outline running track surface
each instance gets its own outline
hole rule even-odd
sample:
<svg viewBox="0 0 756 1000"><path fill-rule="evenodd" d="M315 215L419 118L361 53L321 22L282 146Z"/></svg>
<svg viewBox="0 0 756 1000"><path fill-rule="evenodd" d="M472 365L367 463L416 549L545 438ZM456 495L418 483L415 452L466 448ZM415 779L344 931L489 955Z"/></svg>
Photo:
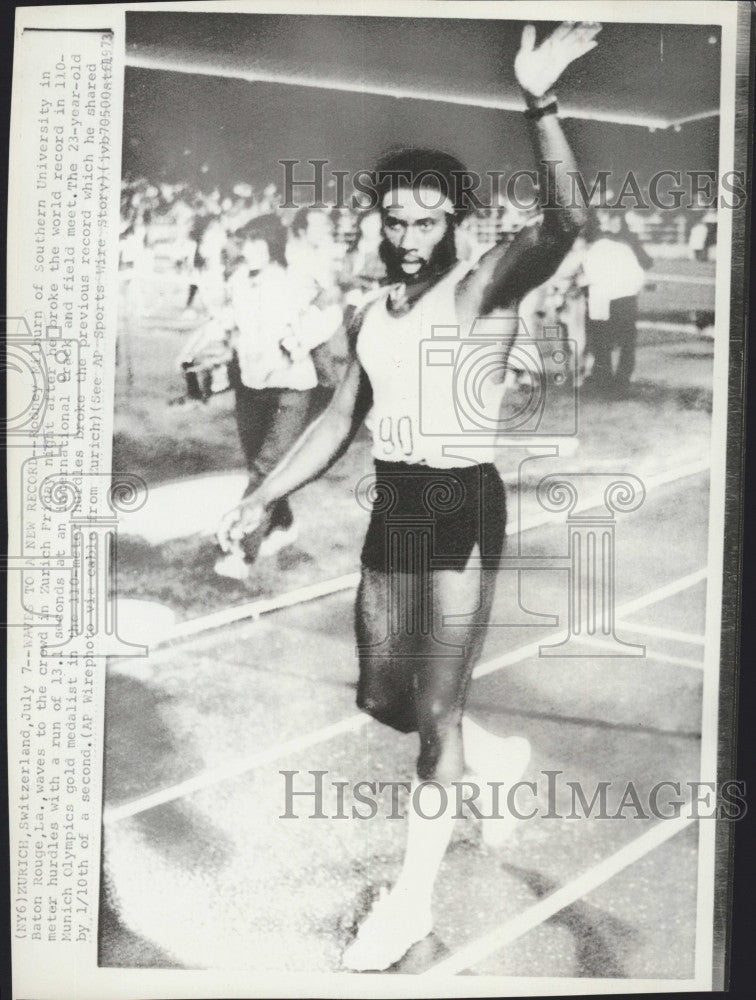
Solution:
<svg viewBox="0 0 756 1000"><path fill-rule="evenodd" d="M313 787L308 770L323 770L331 780L408 780L413 771L417 737L395 734L355 711L354 593L348 591L193 638L152 654L149 660L123 660L110 664L106 698L106 807L100 952L102 965L324 972L339 971L339 956L381 885L391 883L401 862L405 827L382 812L370 821L310 818L311 799L294 806L303 818L284 820L284 770L299 771L303 789ZM534 751L525 779L538 780L538 806L547 812L545 770L562 771L561 781L580 780L590 795L598 781L611 781L610 811L631 779L642 797L658 780L696 781L699 777L700 734L705 580L700 572L706 547L707 477L702 473L655 489L637 512L617 516L617 595L623 639L647 646L643 657L540 657L529 648L535 640L554 641L562 626L491 627L469 699L468 710L493 732L528 736ZM698 825L663 821L540 818L516 824L514 835L500 851L484 849L474 820L459 820L436 886L434 934L416 946L393 971L431 975L438 971L518 976L689 979L694 973ZM522 604L533 611L556 613L566 622L565 573L551 570L523 574ZM522 534L523 555L564 555L566 525L552 524ZM501 586L492 621L502 623L507 586ZM569 813L569 793L560 784L556 810ZM332 795L326 795L325 812L336 810Z"/></svg>

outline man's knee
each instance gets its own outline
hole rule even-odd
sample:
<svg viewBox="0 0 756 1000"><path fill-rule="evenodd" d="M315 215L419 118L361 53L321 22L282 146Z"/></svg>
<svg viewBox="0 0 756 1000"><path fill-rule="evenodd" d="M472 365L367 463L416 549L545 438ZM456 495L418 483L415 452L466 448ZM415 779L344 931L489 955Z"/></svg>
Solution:
<svg viewBox="0 0 756 1000"><path fill-rule="evenodd" d="M433 780L445 785L449 785L462 779L464 775L464 760L461 743L457 746L456 742L444 747L442 751L427 751L422 748L417 760L417 775L420 780Z"/></svg>
<svg viewBox="0 0 756 1000"><path fill-rule="evenodd" d="M380 691L373 685L367 685L362 683L358 685L356 703L358 708L365 712L377 721L403 733L409 733L417 730L417 723L413 700L410 693L405 691L398 692Z"/></svg>
<svg viewBox="0 0 756 1000"><path fill-rule="evenodd" d="M451 713L441 705L431 705L423 720L420 730L420 752L417 763L417 775L423 780L436 780L446 784L462 779L464 770L464 760L461 727L461 720L458 712Z"/></svg>

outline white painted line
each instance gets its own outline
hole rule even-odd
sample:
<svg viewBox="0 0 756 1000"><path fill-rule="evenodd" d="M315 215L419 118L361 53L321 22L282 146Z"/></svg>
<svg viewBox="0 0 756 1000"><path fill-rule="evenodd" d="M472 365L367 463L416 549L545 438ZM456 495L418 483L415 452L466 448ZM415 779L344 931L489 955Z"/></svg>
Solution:
<svg viewBox="0 0 756 1000"><path fill-rule="evenodd" d="M420 974L424 976L451 976L464 971L540 925L565 908L599 887L626 868L691 825L693 821L690 817L662 821L605 859L496 929L469 943L454 954Z"/></svg>
<svg viewBox="0 0 756 1000"><path fill-rule="evenodd" d="M706 578L706 568L663 586L619 607L616 611L617 615L622 615L665 599L672 594L682 591ZM473 678L478 678L537 654L544 640L541 638L517 649L480 664L473 671ZM585 637L585 641L604 645L603 641L592 637ZM695 663L699 670L703 664ZM689 665L695 664L691 660Z"/></svg>
<svg viewBox="0 0 756 1000"><path fill-rule="evenodd" d="M699 328L693 323L678 323L663 321L638 320L637 325L638 330L652 330L662 332L675 333L679 333L691 336L697 336L700 332Z"/></svg>
<svg viewBox="0 0 756 1000"><path fill-rule="evenodd" d="M370 721L370 716L360 713L310 733L270 747L256 754L239 759L236 763L220 768L206 770L189 779L135 800L114 806L105 806L102 816L103 823L113 823L202 790L234 777L238 777L259 766L272 762L289 753L294 753L347 732L358 730Z"/></svg>
<svg viewBox="0 0 756 1000"><path fill-rule="evenodd" d="M360 729L372 719L369 715L361 712L332 725L327 726L283 743L276 744L258 753L241 758L233 765L201 772L192 778L123 804L103 808L103 823L113 823L215 785L231 777L237 777L262 765L270 763L293 752L298 752L342 734ZM479 665L472 676L477 676L481 667L490 667L489 672L528 658L538 653L538 643L530 642L489 663Z"/></svg>
<svg viewBox="0 0 756 1000"><path fill-rule="evenodd" d="M692 587L705 580L707 576L707 569L704 567L692 573L671 582L667 585L627 603L616 609L615 613L617 617L627 616L645 608L652 604L657 603Z"/></svg>
<svg viewBox="0 0 756 1000"><path fill-rule="evenodd" d="M649 282L662 281L666 283L681 284L697 284L715 286L716 283L714 275L679 275L675 274L651 272L647 279Z"/></svg>
<svg viewBox="0 0 756 1000"><path fill-rule="evenodd" d="M354 589L359 582L360 573L352 573L290 591L273 598L257 600L244 605L227 608L203 617L182 622L167 632L162 640L150 648L158 648L176 640L189 638L202 632L235 623L241 620L255 619L267 613L327 596L345 590Z"/></svg>
<svg viewBox="0 0 756 1000"><path fill-rule="evenodd" d="M179 623L149 648L156 649L219 627L250 619L291 606L356 588L360 578L360 572L354 572L279 595L275 597L250 602L204 616ZM709 462L699 461L662 472L645 480L644 485L647 491L709 470ZM554 513L545 511L520 528L516 522L507 524L507 535L514 535L553 523L564 521L565 515L559 511ZM575 507L575 512L592 509L603 501L603 492L596 491Z"/></svg>
<svg viewBox="0 0 756 1000"><path fill-rule="evenodd" d="M103 823L113 823L215 785L231 777L237 777L262 765L270 763L290 753L303 750L342 734L360 729L370 721L370 715L358 713L334 724L270 747L253 755L241 758L233 765L201 772L192 778L123 804L103 808ZM543 639L525 644L498 657L480 664L473 670L473 678L478 678L519 662L537 654ZM651 592L641 599L648 604L653 603L656 595L661 599L688 586L699 581L699 573L706 574L703 570ZM619 612L627 613L626 609L630 605L624 605Z"/></svg>
<svg viewBox="0 0 756 1000"><path fill-rule="evenodd" d="M653 637L667 639L684 643L705 646L705 636L657 626L646 625L632 621L616 621L616 627L624 631L630 631L642 635L648 635Z"/></svg>
<svg viewBox="0 0 756 1000"><path fill-rule="evenodd" d="M704 670L705 666L705 662L683 657L678 657L671 655L655 652L647 652L646 657L651 660L698 670Z"/></svg>
<svg viewBox="0 0 756 1000"><path fill-rule="evenodd" d="M515 664L538 654L539 648L543 641L543 636L540 640L531 642L507 653L477 665L473 670L472 679L477 679L504 668Z"/></svg>
<svg viewBox="0 0 756 1000"><path fill-rule="evenodd" d="M704 669L704 661L651 651L647 649L643 657L633 657L634 661L643 660L653 661L702 670ZM616 650L616 644L596 636L579 637L589 646L595 646L599 648L604 648ZM621 658L623 654L620 653L616 655Z"/></svg>
<svg viewBox="0 0 756 1000"><path fill-rule="evenodd" d="M148 69L247 80L254 83L269 82L278 84L321 89L436 102L513 111L521 111L522 103L518 97L500 96L492 97L487 94L456 92L449 89L427 91L371 79L365 75L350 79L305 74L299 67L294 74L282 68L269 69L259 64L250 68L221 65L216 61L163 54L126 51L126 65ZM571 104L566 100L560 111L561 118L574 118L653 128L666 129L676 124L673 120L629 113L605 111ZM718 109L702 113L702 117L714 117L719 114Z"/></svg>

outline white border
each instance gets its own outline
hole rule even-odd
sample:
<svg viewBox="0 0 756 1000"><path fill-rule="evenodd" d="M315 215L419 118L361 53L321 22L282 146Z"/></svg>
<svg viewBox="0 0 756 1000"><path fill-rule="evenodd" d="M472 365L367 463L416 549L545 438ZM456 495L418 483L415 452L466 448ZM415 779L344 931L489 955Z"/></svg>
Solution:
<svg viewBox="0 0 756 1000"><path fill-rule="evenodd" d="M562 993L671 992L711 988L714 887L714 824L701 823L700 832L696 974L694 980L602 980L538 978L458 977L431 983L416 976L284 975L262 977L251 972L98 969L96 965L96 944L92 945L86 964L79 952L73 968L43 968L41 962L16 972L17 991L21 996L107 999L112 998L236 997L257 996L480 996L553 995ZM733 168L737 4L692 0L618 5L592 0L578 4L546 0L502 4L483 0L442 3L408 0L369 4L332 0L327 3L299 0L285 3L261 2L172 3L133 5L18 8L16 16L16 41L24 27L109 28L114 31L114 106L122 103L124 48L124 15L127 10L150 12L167 11L256 13L422 17L450 19L493 18L553 21L576 14L605 22L703 24L722 26L722 77L720 131L720 173ZM716 780L719 649L722 603L728 355L730 287L729 255L722 250L731 245L732 219L726 211L720 213L716 298L715 377L712 430L707 623L705 654L701 780ZM20 89L13 92L14 136L19 135Z"/></svg>

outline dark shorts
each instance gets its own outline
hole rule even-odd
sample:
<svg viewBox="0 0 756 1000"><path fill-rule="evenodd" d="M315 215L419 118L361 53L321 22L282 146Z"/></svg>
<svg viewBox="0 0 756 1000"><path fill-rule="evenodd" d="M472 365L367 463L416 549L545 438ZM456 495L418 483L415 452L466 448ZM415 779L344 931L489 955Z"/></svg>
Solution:
<svg viewBox="0 0 756 1000"><path fill-rule="evenodd" d="M488 565L497 566L503 550L506 526L506 502L504 486L494 465L489 463L450 469L441 469L375 460L376 480L369 493L372 501L371 518L361 557L363 566L376 571L414 573L437 569L464 570L475 545Z"/></svg>

